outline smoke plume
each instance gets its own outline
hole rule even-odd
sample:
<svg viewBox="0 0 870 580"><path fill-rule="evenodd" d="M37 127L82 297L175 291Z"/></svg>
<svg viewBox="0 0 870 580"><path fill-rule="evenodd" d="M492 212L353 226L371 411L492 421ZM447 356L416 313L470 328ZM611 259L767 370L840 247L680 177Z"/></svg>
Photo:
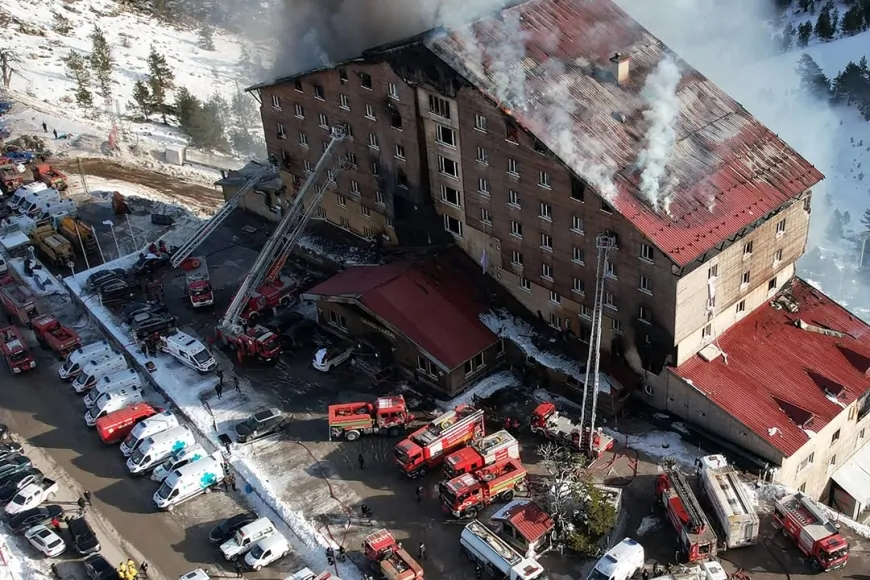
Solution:
<svg viewBox="0 0 870 580"><path fill-rule="evenodd" d="M679 67L669 56L665 56L647 77L640 95L648 108L643 112L643 117L649 124L645 137L644 149L639 152L636 165L641 170L640 191L656 212L661 208L668 214L670 201L669 194L677 184L675 179L668 176L667 166L674 148L676 139L676 121L680 111L680 100L676 94L677 87L682 77Z"/></svg>
<svg viewBox="0 0 870 580"><path fill-rule="evenodd" d="M407 38L438 26L458 26L490 13L496 12L512 0L431 0L423 1L399 0L288 0L275 18L273 36L279 44L271 73L276 78L293 75L309 69L328 65L357 56L367 49Z"/></svg>

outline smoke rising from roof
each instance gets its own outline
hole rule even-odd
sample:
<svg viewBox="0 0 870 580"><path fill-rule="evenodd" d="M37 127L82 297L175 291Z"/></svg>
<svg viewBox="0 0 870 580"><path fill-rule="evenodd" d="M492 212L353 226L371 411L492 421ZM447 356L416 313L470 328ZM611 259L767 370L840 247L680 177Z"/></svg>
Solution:
<svg viewBox="0 0 870 580"><path fill-rule="evenodd" d="M676 141L676 123L680 110L680 100L676 94L677 87L682 77L679 67L671 58L666 56L647 77L640 95L648 107L643 113L643 117L649 124L645 137L644 149L640 151L636 165L641 171L640 186L641 192L656 212L661 208L669 214L670 193L678 184L676 179L668 175L667 166L672 154Z"/></svg>
<svg viewBox="0 0 870 580"><path fill-rule="evenodd" d="M275 21L275 37L279 44L271 72L275 78L295 75L306 70L335 63L357 56L367 49L407 38L438 26L457 26L498 10L515 0L288 0Z"/></svg>

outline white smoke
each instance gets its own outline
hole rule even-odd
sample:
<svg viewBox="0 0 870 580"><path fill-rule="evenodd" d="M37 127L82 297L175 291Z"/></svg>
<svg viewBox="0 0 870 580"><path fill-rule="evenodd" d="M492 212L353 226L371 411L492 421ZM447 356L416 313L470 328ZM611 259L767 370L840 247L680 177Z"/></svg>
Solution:
<svg viewBox="0 0 870 580"><path fill-rule="evenodd" d="M669 214L670 200L670 193L677 184L676 179L668 176L667 166L672 154L676 141L676 122L680 112L680 100L676 93L682 74L677 64L669 56L665 56L658 64L653 72L648 75L641 91L641 97L648 107L643 113L643 117L649 124L645 137L644 149L639 152L636 166L641 170L640 183L640 191L655 211L662 209Z"/></svg>

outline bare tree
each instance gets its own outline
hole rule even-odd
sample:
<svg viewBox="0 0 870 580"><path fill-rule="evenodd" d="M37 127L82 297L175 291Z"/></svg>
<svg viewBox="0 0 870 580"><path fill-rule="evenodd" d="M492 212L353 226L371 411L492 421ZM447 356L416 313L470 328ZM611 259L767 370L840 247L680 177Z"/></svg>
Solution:
<svg viewBox="0 0 870 580"><path fill-rule="evenodd" d="M9 89L13 75L17 75L23 78L25 78L21 71L22 61L11 49L5 48L0 48L0 72L2 75L3 88Z"/></svg>
<svg viewBox="0 0 870 580"><path fill-rule="evenodd" d="M546 471L545 479L548 487L547 502L548 511L561 530L572 519L569 512L573 511L574 497L580 481L580 471L583 466L582 456L573 453L566 447L554 442L549 442L538 447L537 452L541 459L541 465Z"/></svg>

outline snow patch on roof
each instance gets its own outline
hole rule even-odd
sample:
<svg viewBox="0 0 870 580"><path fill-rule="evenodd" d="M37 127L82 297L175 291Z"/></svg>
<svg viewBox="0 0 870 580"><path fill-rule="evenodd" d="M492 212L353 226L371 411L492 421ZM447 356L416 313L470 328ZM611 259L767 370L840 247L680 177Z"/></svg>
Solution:
<svg viewBox="0 0 870 580"><path fill-rule="evenodd" d="M439 401L439 406L445 409L452 409L460 405L465 404L473 403L475 397L486 398L501 390L514 387L521 384L521 379L514 373L510 371L502 371L481 379L463 393L449 401Z"/></svg>
<svg viewBox="0 0 870 580"><path fill-rule="evenodd" d="M686 467L694 467L697 460L707 454L701 449L690 447L681 437L678 433L661 431L656 431L640 434L624 434L612 429L604 428L605 433L613 437L617 441L617 445L624 443L626 447L633 449L638 452L659 460L672 460Z"/></svg>

